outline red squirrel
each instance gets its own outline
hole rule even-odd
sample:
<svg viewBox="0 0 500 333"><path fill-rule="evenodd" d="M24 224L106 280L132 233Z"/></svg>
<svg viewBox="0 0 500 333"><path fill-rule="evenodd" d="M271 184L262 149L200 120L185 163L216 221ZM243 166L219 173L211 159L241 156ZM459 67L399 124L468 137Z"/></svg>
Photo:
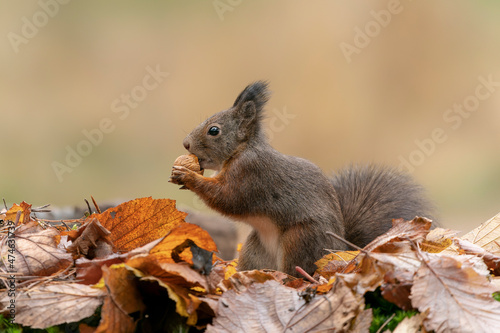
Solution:
<svg viewBox="0 0 500 333"><path fill-rule="evenodd" d="M265 105L269 98L267 82L259 81L246 87L239 95L231 108L213 115L193 130L183 141L184 147L198 158L201 168L216 170L214 177L205 177L182 166L174 166L170 182L183 186L197 194L209 207L231 218L249 224L253 229L239 255L238 270L265 269L278 270L298 277L295 267L299 266L311 275L316 269L315 262L327 253L324 249L345 250L349 248L345 243L325 233L330 231L362 248L369 242L389 229L394 218L412 219L416 216L429 216L430 206L423 193L423 189L413 181L411 177L394 169L370 165L361 167L352 166L341 171L329 179L317 166L308 160L283 154L274 149L268 142L262 124Z"/></svg>

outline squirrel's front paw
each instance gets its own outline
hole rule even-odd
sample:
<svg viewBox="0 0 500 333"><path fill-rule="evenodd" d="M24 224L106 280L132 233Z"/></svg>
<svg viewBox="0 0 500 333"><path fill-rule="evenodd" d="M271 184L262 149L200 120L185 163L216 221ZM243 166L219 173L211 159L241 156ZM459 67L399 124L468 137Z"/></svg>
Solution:
<svg viewBox="0 0 500 333"><path fill-rule="evenodd" d="M187 185L195 179L196 175L198 175L198 174L191 170L185 167L181 166L173 166L171 176L169 180L169 182L180 185Z"/></svg>

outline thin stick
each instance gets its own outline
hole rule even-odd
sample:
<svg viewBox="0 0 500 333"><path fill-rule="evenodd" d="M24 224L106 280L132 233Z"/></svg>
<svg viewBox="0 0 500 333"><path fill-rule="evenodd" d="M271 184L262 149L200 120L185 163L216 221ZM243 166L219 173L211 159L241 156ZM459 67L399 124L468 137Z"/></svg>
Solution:
<svg viewBox="0 0 500 333"><path fill-rule="evenodd" d="M298 266L295 266L295 270L302 275L309 281L312 283L320 283L317 281L308 274L305 270Z"/></svg>
<svg viewBox="0 0 500 333"><path fill-rule="evenodd" d="M93 214L92 213L92 209L91 211L90 205L87 199L84 199L85 203L86 202L88 209L89 215Z"/></svg>
<svg viewBox="0 0 500 333"><path fill-rule="evenodd" d="M366 253L367 251L348 241L332 232L328 231L327 230L327 234L332 236L338 240L339 240L361 252L365 252Z"/></svg>
<svg viewBox="0 0 500 333"><path fill-rule="evenodd" d="M383 332L382 331L382 329L394 318L395 314L394 312L383 324L376 332L377 333Z"/></svg>
<svg viewBox="0 0 500 333"><path fill-rule="evenodd" d="M94 198L93 197L92 195L91 197L92 201L98 213L101 214L101 211Z"/></svg>

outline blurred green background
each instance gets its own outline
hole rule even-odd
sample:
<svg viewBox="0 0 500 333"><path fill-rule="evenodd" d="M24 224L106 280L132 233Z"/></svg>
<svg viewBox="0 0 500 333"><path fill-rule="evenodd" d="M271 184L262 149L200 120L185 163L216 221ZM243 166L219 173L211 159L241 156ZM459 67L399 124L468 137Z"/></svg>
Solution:
<svg viewBox="0 0 500 333"><path fill-rule="evenodd" d="M398 166L405 160L410 162L413 176L428 189L429 196L435 201L439 220L446 227L467 231L500 211L500 85L500 3L493 1L313 1L218 0L214 1L70 1L66 0L14 1L0 0L0 7L0 152L0 195L10 203L24 201L37 205L48 203L58 206L81 204L92 195L100 202L146 196L175 199L186 208L205 209L194 195L167 182L173 160L184 152L182 140L198 123L215 112L230 107L238 93L250 82L261 79L270 80L273 95L267 109L272 144L282 152L307 158L329 173L350 163L374 162ZM68 149L83 152L86 156L70 159L72 167L66 161ZM454 106L467 103L472 111L450 111ZM95 144L90 144L83 131L94 133ZM108 133L96 134L103 120ZM482 89L480 77L494 82ZM149 72L159 71L156 82ZM475 98L479 88L482 98Z"/></svg>

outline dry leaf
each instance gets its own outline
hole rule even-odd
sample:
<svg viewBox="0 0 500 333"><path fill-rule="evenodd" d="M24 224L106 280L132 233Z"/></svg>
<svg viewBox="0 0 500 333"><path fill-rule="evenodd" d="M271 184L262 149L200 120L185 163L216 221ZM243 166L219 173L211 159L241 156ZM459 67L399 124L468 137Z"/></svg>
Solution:
<svg viewBox="0 0 500 333"><path fill-rule="evenodd" d="M422 332L422 328L424 317L422 314L416 314L409 318L407 317L402 320L394 330L393 333L420 333Z"/></svg>
<svg viewBox="0 0 500 333"><path fill-rule="evenodd" d="M47 276L64 269L70 266L73 262L72 255L57 247L55 236L59 234L58 230L54 228L50 228L35 232L30 232L39 229L35 228L31 228L23 233L16 232L14 238L3 239L0 254L3 259L1 266L8 271L15 271L20 274L28 276Z"/></svg>
<svg viewBox="0 0 500 333"><path fill-rule="evenodd" d="M373 251L384 252L392 252L389 250L380 249L395 241L407 241L405 240L419 241L423 240L429 232L432 222L425 218L417 217L410 221L406 221L402 219L394 219L392 228L385 233L379 236L365 247L364 250L369 252Z"/></svg>
<svg viewBox="0 0 500 333"><path fill-rule="evenodd" d="M168 291L169 298L176 302L176 312L182 316L187 317L187 321L189 325L195 325L197 321L197 311L202 303L208 302L209 309L214 304L208 299L201 299L195 295L201 292L195 292L193 289L201 287L204 293L208 289L206 277L191 268L186 263L180 264L164 262L159 262L155 256L147 255L139 255L132 258L126 262L127 266L133 268L136 275L145 281L154 281L164 288Z"/></svg>
<svg viewBox="0 0 500 333"><path fill-rule="evenodd" d="M206 250L216 252L217 248L214 242L208 233L200 227L196 225L184 222L172 229L170 233L156 246L150 251L150 255L155 256L159 262L175 262L172 258L172 251L187 239L189 239L194 242L197 246ZM192 254L190 250L186 250L179 255L180 259L193 265Z"/></svg>
<svg viewBox="0 0 500 333"><path fill-rule="evenodd" d="M112 253L112 242L108 239L110 232L103 227L97 219L93 218L89 218L87 223L81 226L77 231L78 236L68 248L68 251L72 252L78 255L82 254L91 259L96 258L101 258Z"/></svg>
<svg viewBox="0 0 500 333"><path fill-rule="evenodd" d="M239 293L234 289L224 293L219 302L218 312L211 327L209 325L206 332L298 332L334 330L339 331L344 331L348 329L356 315L363 310L363 297L355 294L341 282L336 283L335 288L329 293L320 297L315 297L308 303L298 295L296 290L282 285L276 281L272 280L264 283L254 283L243 292Z"/></svg>
<svg viewBox="0 0 500 333"><path fill-rule="evenodd" d="M164 236L172 229L183 222L186 213L181 212L176 209L174 200L164 199L153 199L149 197L134 200L124 203L116 207L111 208L100 214L94 214L90 217L98 219L102 226L111 232L109 238L118 250L123 251L129 251L142 246L148 243Z"/></svg>
<svg viewBox="0 0 500 333"><path fill-rule="evenodd" d="M343 272L351 260L352 260L361 252L357 251L338 251L340 252L331 253L326 255L314 263L318 268L316 272L320 275L327 279L331 277L336 273Z"/></svg>
<svg viewBox="0 0 500 333"><path fill-rule="evenodd" d="M22 224L28 223L30 221L31 207L33 205L27 204L27 203L23 201L20 205L14 204L5 214L5 220L10 221L15 221L18 210L22 212L19 221Z"/></svg>
<svg viewBox="0 0 500 333"><path fill-rule="evenodd" d="M477 245L492 253L500 253L500 213L495 216L470 232L459 238L465 240Z"/></svg>
<svg viewBox="0 0 500 333"><path fill-rule="evenodd" d="M422 313L428 313L424 323L427 330L434 330L438 332L468 332L475 333L500 331L500 303L491 298L496 289L486 276L479 275L465 256L454 257L437 254L427 254L425 261L417 272L411 292L412 305Z"/></svg>
<svg viewBox="0 0 500 333"><path fill-rule="evenodd" d="M263 283L270 280L276 280L274 276L271 273L259 270L252 270L250 271L245 271L237 272L230 277L226 280L222 281L220 288L225 292L229 290L234 289L239 292L243 292L254 283Z"/></svg>
<svg viewBox="0 0 500 333"><path fill-rule="evenodd" d="M150 250L159 243L163 239L159 239L133 250L125 254L112 254L104 258L90 260L83 257L76 260L75 265L77 270L76 273L77 280L81 283L90 285L98 283L102 276L102 266L110 266L114 264L123 263L128 259L136 255L149 253Z"/></svg>
<svg viewBox="0 0 500 333"><path fill-rule="evenodd" d="M355 318L353 326L349 331L351 333L368 333L372 322L373 316L372 309L370 308L363 311Z"/></svg>
<svg viewBox="0 0 500 333"><path fill-rule="evenodd" d="M105 300L101 313L102 319L96 332L134 332L135 328L135 322L128 314L144 310L145 308L140 295L136 287L135 276L131 270L127 269L124 264L110 266L109 268L105 266L102 267L105 290L109 292Z"/></svg>
<svg viewBox="0 0 500 333"><path fill-rule="evenodd" d="M92 315L98 307L102 304L105 292L97 288L75 283L55 283L33 288L28 291L20 291L16 296L16 311L15 322L29 327L42 329L60 324L67 323L77 322ZM11 301L6 292L0 301L2 306L2 312L5 312L7 304Z"/></svg>
<svg viewBox="0 0 500 333"><path fill-rule="evenodd" d="M477 245L465 240L456 238L454 241L455 245L463 251L464 253L477 256L481 258L491 271L496 275L500 275L500 255L489 252L482 248Z"/></svg>

